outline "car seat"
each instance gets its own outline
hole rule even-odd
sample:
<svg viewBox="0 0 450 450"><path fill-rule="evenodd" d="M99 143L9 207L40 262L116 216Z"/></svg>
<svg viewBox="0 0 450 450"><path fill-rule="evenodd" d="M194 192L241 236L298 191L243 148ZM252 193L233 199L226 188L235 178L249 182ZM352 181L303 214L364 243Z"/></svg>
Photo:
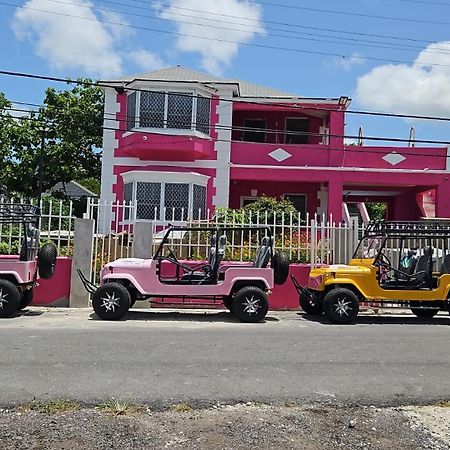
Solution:
<svg viewBox="0 0 450 450"><path fill-rule="evenodd" d="M212 259L210 264L211 270L207 282L212 283L217 282L218 275L218 271L220 266L220 264L223 259L226 249L227 237L224 233L224 235L220 236L219 241L217 248L217 252L213 252Z"/></svg>
<svg viewBox="0 0 450 450"><path fill-rule="evenodd" d="M450 254L447 254L444 258L441 266L440 275L449 274L450 274Z"/></svg>
<svg viewBox="0 0 450 450"><path fill-rule="evenodd" d="M262 238L260 247L258 249L255 260L253 264L253 267L258 268L263 268L267 267L267 265L270 259L270 249L271 251L270 238L266 236Z"/></svg>
<svg viewBox="0 0 450 450"><path fill-rule="evenodd" d="M432 267L431 268L432 260L433 248L430 246L425 247L423 255L418 259L415 273L412 276L412 280L413 284L418 285L425 283L429 278Z"/></svg>
<svg viewBox="0 0 450 450"><path fill-rule="evenodd" d="M416 269L417 263L416 250L409 250L405 256L401 259L400 264L400 271L410 276L413 275Z"/></svg>

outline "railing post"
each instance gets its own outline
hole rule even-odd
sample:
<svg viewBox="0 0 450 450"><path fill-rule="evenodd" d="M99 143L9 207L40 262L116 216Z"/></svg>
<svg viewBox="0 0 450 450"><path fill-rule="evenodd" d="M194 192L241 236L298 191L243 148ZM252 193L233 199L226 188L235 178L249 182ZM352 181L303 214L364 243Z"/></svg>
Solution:
<svg viewBox="0 0 450 450"><path fill-rule="evenodd" d="M72 260L71 283L69 305L71 307L87 307L89 302L89 295L86 291L76 270L80 269L89 281L91 278L93 255L94 231L94 219L80 219L76 218L74 226L74 254Z"/></svg>
<svg viewBox="0 0 450 450"><path fill-rule="evenodd" d="M150 259L152 256L153 238L153 234L154 226L152 221L139 221L139 220L134 223L133 238L133 256L136 258Z"/></svg>

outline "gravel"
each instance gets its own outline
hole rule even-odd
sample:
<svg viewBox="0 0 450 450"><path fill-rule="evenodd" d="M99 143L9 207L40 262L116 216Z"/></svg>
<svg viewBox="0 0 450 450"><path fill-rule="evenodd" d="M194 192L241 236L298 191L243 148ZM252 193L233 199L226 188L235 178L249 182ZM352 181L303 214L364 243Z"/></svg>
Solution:
<svg viewBox="0 0 450 450"><path fill-rule="evenodd" d="M21 407L10 410L0 410L0 441L2 449L32 449L36 450L71 449L207 449L211 448L232 449L243 449L254 448L265 449L282 448L312 450L321 449L393 449L406 448L410 450L421 449L447 450L450 445L448 430L450 408L426 407L392 408L334 406L319 403L301 406L271 406L255 403L232 405L217 405L212 408L197 410L186 407L172 410L152 411L147 408L133 408L120 415L90 407L59 413L40 412ZM434 428L437 422L441 423L441 428Z"/></svg>

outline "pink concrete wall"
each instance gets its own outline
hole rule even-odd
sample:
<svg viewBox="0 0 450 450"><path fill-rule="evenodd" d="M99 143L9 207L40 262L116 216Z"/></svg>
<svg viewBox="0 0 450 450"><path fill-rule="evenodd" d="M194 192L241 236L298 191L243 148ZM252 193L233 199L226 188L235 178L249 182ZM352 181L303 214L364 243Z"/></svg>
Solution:
<svg viewBox="0 0 450 450"><path fill-rule="evenodd" d="M58 257L55 273L53 277L49 280L38 279L38 283L39 285L35 288L32 305L37 305L68 306L69 302L72 259L68 257Z"/></svg>

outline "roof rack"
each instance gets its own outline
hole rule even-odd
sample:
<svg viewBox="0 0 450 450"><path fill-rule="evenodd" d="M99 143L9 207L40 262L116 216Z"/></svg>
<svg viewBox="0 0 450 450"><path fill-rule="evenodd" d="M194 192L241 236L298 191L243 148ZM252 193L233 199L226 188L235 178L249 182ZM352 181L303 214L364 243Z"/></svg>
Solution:
<svg viewBox="0 0 450 450"><path fill-rule="evenodd" d="M450 220L446 221L427 222L423 221L375 221L369 222L365 230L365 236L376 236L384 235L394 237L411 236L426 236L431 237L435 236L440 238L445 237L450 238Z"/></svg>
<svg viewBox="0 0 450 450"><path fill-rule="evenodd" d="M0 223L15 224L37 224L40 216L40 208L37 206L29 204L17 203L0 203Z"/></svg>

